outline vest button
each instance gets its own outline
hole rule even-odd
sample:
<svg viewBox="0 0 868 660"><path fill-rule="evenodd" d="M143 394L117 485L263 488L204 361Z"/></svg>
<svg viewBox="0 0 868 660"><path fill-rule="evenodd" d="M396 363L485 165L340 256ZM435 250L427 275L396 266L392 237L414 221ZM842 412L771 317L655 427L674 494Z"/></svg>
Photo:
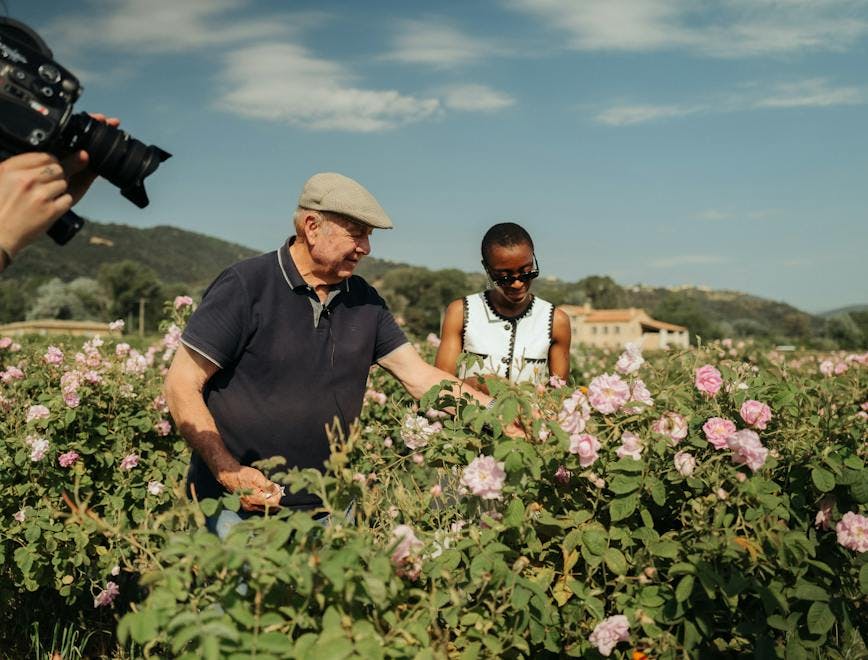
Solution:
<svg viewBox="0 0 868 660"><path fill-rule="evenodd" d="M511 324L509 323L505 323L504 325L504 329L509 330L511 330Z"/></svg>
<svg viewBox="0 0 868 660"><path fill-rule="evenodd" d="M509 364L509 358L507 357L503 357L501 360L502 363L505 364Z"/></svg>

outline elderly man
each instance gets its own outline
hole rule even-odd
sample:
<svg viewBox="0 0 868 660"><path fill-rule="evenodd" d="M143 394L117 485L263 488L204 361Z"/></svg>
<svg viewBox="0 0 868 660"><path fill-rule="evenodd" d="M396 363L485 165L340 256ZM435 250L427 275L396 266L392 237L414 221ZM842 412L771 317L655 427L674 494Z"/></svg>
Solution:
<svg viewBox="0 0 868 660"><path fill-rule="evenodd" d="M369 254L372 230L393 228L392 222L375 198L356 181L336 173L319 173L309 179L302 190L294 220L296 235L275 251L237 263L224 271L209 287L183 333L182 344L165 379L169 408L180 430L194 450L188 481L198 497L217 497L226 492L247 491L241 502L245 511L260 511L272 505L308 510L319 506L319 499L308 493L287 494L251 463L274 456L284 457L289 467L322 469L329 452L325 427L337 418L345 429L360 415L369 367L376 363L390 371L416 399L439 382L456 378L424 362L402 332L377 292L353 272L362 257ZM466 389L485 406L492 401L487 395Z"/></svg>

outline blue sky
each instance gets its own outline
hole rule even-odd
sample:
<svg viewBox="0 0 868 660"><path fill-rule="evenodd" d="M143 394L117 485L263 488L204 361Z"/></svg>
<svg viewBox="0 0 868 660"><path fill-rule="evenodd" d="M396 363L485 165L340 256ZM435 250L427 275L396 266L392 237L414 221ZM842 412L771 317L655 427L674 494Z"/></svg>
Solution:
<svg viewBox="0 0 868 660"><path fill-rule="evenodd" d="M290 231L291 214L302 182L315 171L338 171L356 178L374 193L395 221L396 230L374 233L373 256L428 266L478 270L478 242L489 225L509 219L523 224L534 237L544 273L573 281L592 274L610 275L621 284L695 285L741 290L816 312L868 300L868 0L484 0L477 2L275 2L235 0L87 0L68 2L6 0L10 15L35 26L51 45L58 60L79 75L87 89L76 108L119 116L128 131L175 154L147 183L152 204L141 212L101 182L78 210L96 219L144 227L167 223L266 250L275 248Z"/></svg>

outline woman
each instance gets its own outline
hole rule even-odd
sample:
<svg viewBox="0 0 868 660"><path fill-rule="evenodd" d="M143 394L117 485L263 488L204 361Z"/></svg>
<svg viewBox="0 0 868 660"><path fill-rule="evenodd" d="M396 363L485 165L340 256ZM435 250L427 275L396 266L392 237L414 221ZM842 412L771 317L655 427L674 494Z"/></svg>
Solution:
<svg viewBox="0 0 868 660"><path fill-rule="evenodd" d="M482 264L489 279L489 289L454 301L447 307L442 326L441 339L435 363L437 367L468 381L474 388L481 385L479 377L495 375L514 383L528 382L543 383L552 375L565 380L569 372L569 354L571 334L569 317L550 303L530 293L532 280L540 275L531 237L522 227L514 223L499 223L486 232L482 242ZM457 363L461 352L477 357L459 369Z"/></svg>

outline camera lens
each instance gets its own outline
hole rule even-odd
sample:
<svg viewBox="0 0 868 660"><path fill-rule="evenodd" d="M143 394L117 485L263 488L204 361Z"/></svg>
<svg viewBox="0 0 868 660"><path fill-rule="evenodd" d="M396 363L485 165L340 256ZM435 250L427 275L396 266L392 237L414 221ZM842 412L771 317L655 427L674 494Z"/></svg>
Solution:
<svg viewBox="0 0 868 660"><path fill-rule="evenodd" d="M172 155L153 145L145 145L125 132L95 120L84 112L71 116L62 134L62 141L65 147L71 151L82 149L86 150L90 158L89 167L120 189L121 194L140 208L146 207L149 202L144 185L144 179L155 171L162 162Z"/></svg>

